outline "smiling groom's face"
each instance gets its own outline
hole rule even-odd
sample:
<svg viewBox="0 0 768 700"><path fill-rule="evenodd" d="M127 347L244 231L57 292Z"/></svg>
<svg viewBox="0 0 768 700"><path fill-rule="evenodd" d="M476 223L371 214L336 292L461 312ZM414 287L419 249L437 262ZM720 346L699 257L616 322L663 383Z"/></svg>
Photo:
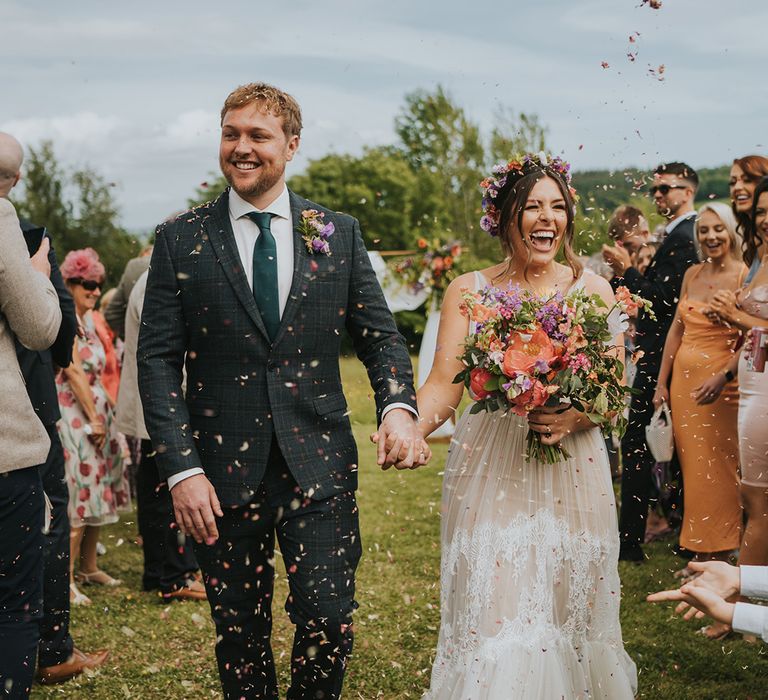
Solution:
<svg viewBox="0 0 768 700"><path fill-rule="evenodd" d="M284 186L286 165L294 156L299 144L299 136L287 136L283 129L283 119L267 111L261 102L255 101L241 107L227 111L222 121L219 162L221 170L226 179L238 195L258 208L268 205L280 194Z"/></svg>

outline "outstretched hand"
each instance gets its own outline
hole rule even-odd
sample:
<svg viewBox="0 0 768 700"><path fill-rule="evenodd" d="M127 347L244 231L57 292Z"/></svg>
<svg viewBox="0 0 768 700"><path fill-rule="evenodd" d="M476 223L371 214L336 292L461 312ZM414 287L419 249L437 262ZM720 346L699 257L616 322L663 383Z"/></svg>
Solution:
<svg viewBox="0 0 768 700"><path fill-rule="evenodd" d="M684 619L701 618L707 615L721 622L731 623L735 606L726 600L740 591L740 573L738 568L721 561L707 561L705 562L689 562L688 567L696 573L696 577L678 589L658 592L647 596L647 602L680 601L675 610L677 614L684 614Z"/></svg>
<svg viewBox="0 0 768 700"><path fill-rule="evenodd" d="M214 516L223 517L223 511L212 484L203 474L197 474L181 481L171 489L175 519L182 533L193 537L198 544L204 542L209 545L214 544L218 538L218 532Z"/></svg>
<svg viewBox="0 0 768 700"><path fill-rule="evenodd" d="M415 415L404 409L396 408L386 414L377 432L372 434L370 439L377 447L377 462L385 471L394 465L398 469L414 469L427 463L431 457L431 450L420 432Z"/></svg>

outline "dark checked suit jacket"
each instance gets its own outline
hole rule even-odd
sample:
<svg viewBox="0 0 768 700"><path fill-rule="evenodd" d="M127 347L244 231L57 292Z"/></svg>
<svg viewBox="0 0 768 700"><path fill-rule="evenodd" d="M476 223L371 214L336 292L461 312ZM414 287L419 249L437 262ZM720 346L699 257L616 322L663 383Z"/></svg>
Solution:
<svg viewBox="0 0 768 700"><path fill-rule="evenodd" d="M399 334L372 269L355 218L328 210L290 192L294 232L294 269L292 287L276 338L271 343L241 265L229 217L227 190L219 198L158 227L147 284L138 349L139 384L147 427L157 454L158 467L166 478L189 468L202 467L224 505L237 505L250 501L263 478L273 433L295 480L316 501L356 488L358 457L340 379L339 358L342 330L348 330L375 392L377 418L389 403L400 402L416 407L411 366L405 343ZM330 240L331 255L309 254L297 228L302 209L320 210L336 229ZM187 371L186 398L181 393L182 367Z"/></svg>
<svg viewBox="0 0 768 700"><path fill-rule="evenodd" d="M629 268L620 283L626 285L632 292L640 295L652 302L656 320L652 320L647 314L643 314L638 321L637 336L638 347L643 350L645 354L638 364L639 369L644 368L655 377L659 370L664 344L676 310L684 275L687 269L698 261L693 239L694 233L695 213L691 217L680 222L664 239L644 275L634 268Z"/></svg>

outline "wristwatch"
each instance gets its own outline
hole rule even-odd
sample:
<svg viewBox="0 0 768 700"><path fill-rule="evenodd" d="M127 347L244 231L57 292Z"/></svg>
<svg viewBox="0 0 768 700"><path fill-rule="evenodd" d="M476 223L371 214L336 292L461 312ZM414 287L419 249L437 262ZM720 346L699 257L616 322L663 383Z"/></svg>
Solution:
<svg viewBox="0 0 768 700"><path fill-rule="evenodd" d="M729 369L724 372L724 374L727 381L728 382L732 382L735 378L735 374Z"/></svg>

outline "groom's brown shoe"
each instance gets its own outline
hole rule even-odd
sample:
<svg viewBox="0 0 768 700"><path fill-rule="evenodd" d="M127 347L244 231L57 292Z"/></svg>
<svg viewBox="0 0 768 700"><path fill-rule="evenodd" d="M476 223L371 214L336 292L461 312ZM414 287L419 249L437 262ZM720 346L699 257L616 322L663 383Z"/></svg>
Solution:
<svg viewBox="0 0 768 700"><path fill-rule="evenodd" d="M162 592L162 599L165 601L180 600L178 601L191 600L202 601L207 600L207 596L205 588L203 584L191 577L182 585L170 592Z"/></svg>
<svg viewBox="0 0 768 700"><path fill-rule="evenodd" d="M94 669L102 665L106 661L109 656L109 651L103 650L91 653L85 653L74 647L71 657L65 662L52 666L39 668L37 675L39 683L45 685L61 683L66 681L82 673L87 669Z"/></svg>

